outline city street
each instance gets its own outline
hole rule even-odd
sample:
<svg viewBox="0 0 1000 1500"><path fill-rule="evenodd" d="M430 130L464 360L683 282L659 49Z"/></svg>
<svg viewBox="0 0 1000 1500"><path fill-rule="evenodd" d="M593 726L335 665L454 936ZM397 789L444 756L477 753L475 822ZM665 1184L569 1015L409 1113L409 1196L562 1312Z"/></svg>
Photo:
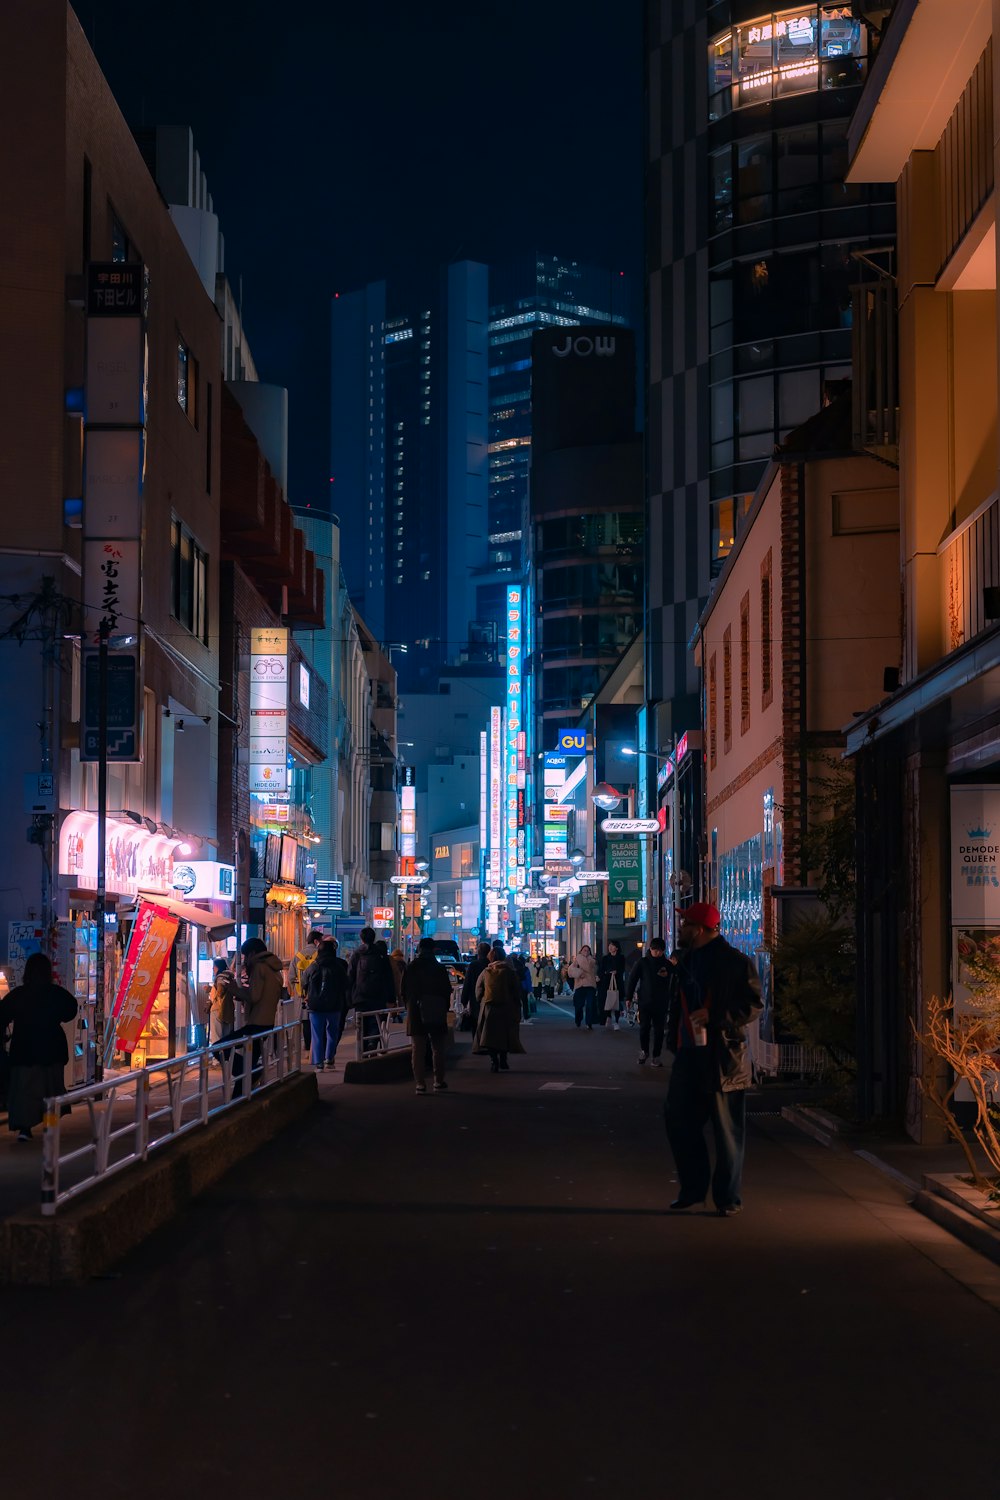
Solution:
<svg viewBox="0 0 1000 1500"><path fill-rule="evenodd" d="M566 1500L570 1497L857 1497L890 1500L995 1489L995 1378L1000 1272L907 1208L901 1189L851 1155L830 1153L783 1123L765 1094L751 1129L742 1218L665 1214L674 1187L660 1119L667 1072L636 1067L636 1032L577 1032L565 1010L544 1006L506 1077L462 1047L446 1094L416 1097L410 1084L351 1088L323 1074L321 1110L232 1173L108 1277L77 1290L0 1292L6 1368L4 1488L26 1500L48 1495L331 1496L352 1500L399 1495Z"/></svg>

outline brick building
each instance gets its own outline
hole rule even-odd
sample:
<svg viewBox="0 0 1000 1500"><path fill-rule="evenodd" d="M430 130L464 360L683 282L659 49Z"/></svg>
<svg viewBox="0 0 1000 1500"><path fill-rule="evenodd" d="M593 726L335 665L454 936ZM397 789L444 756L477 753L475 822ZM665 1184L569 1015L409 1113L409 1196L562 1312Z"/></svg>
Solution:
<svg viewBox="0 0 1000 1500"><path fill-rule="evenodd" d="M844 726L859 707L880 695L884 669L898 660L899 608L897 590L885 587L899 563L898 499L895 469L852 450L850 393L846 391L786 439L767 469L698 627L697 652L704 685L702 727L705 787L707 892L720 908L726 937L755 957L768 981L766 948L781 927L781 900L801 899L814 878L803 860L802 833L809 824L809 786L825 774L821 756L843 754Z"/></svg>

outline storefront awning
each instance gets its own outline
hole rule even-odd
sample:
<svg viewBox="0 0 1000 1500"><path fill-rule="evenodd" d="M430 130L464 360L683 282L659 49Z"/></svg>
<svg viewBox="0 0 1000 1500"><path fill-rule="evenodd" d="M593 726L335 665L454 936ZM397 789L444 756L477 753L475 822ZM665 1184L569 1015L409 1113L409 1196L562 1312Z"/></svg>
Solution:
<svg viewBox="0 0 1000 1500"><path fill-rule="evenodd" d="M138 898L157 905L166 910L179 919L204 929L210 941L219 941L233 934L236 926L233 919L152 890L139 890Z"/></svg>

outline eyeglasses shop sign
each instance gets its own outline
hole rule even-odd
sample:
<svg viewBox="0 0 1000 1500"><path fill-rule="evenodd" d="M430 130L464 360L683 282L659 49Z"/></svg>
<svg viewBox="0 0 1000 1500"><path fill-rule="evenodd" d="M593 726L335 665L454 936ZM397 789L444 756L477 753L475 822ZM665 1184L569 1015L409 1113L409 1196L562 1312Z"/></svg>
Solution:
<svg viewBox="0 0 1000 1500"><path fill-rule="evenodd" d="M954 786L951 790L951 925L1000 926L1000 785Z"/></svg>

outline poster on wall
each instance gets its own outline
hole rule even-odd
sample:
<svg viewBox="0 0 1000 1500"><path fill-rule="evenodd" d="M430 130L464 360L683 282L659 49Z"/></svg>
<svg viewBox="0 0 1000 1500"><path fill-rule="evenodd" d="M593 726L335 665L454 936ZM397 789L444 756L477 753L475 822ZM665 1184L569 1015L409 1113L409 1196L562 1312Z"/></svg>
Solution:
<svg viewBox="0 0 1000 1500"><path fill-rule="evenodd" d="M977 1001L995 1003L1000 987L1000 928L965 926L953 928L952 963L954 1013L956 1017L975 1013L980 1007ZM963 1080L957 1085L955 1099L965 1102L972 1101L973 1095L969 1085Z"/></svg>
<svg viewBox="0 0 1000 1500"><path fill-rule="evenodd" d="M1000 927L1000 785L974 785L951 787L951 926L976 925Z"/></svg>

